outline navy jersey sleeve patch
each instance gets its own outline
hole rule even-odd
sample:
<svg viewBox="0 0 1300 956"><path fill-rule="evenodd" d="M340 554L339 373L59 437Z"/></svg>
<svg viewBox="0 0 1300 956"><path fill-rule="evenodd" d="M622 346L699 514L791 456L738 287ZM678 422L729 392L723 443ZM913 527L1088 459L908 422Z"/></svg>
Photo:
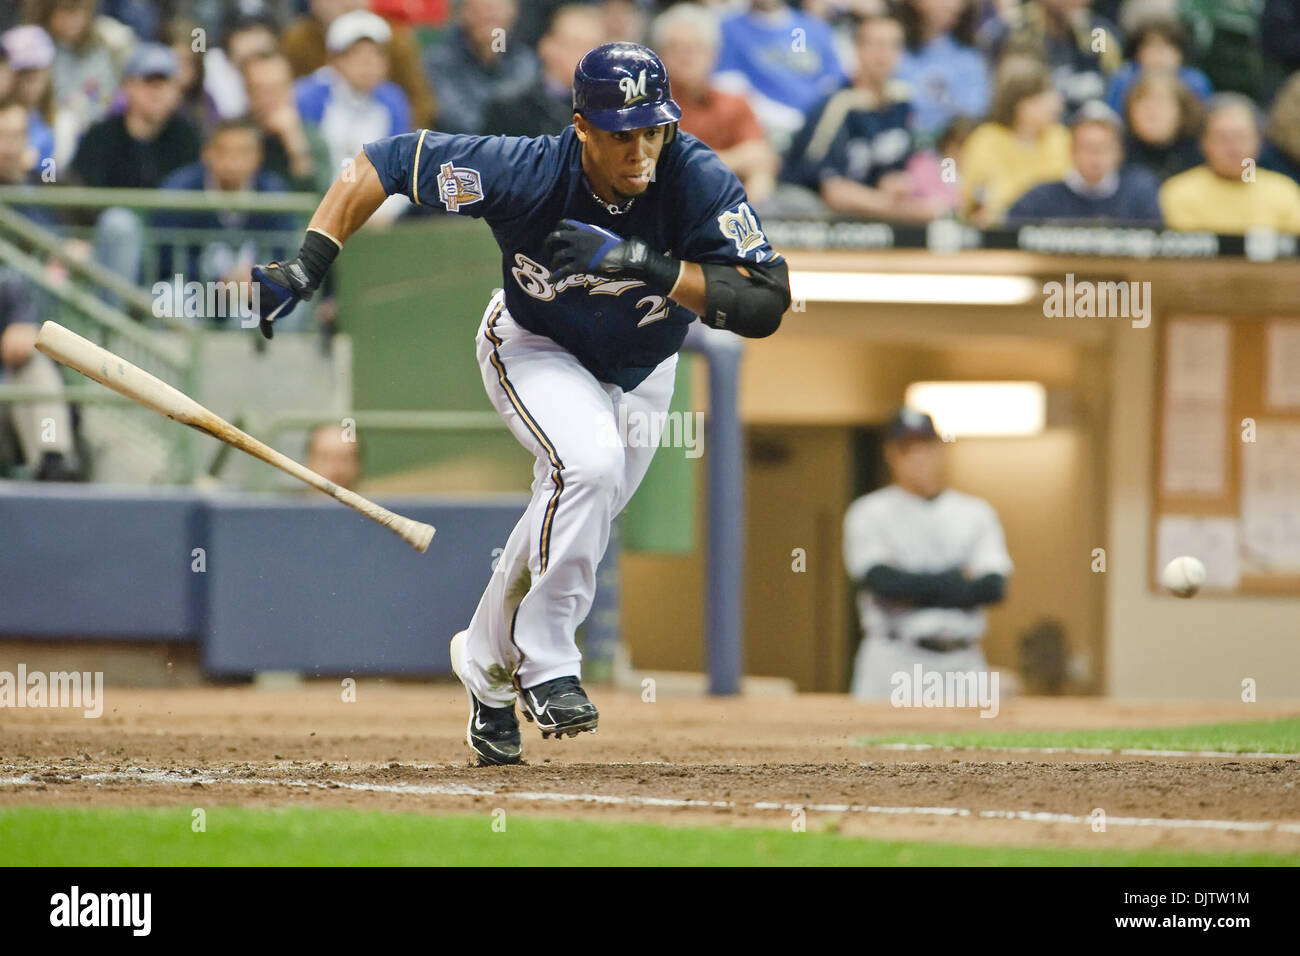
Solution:
<svg viewBox="0 0 1300 956"><path fill-rule="evenodd" d="M453 134L421 130L365 144L364 149L388 195L404 195L416 204L443 208L448 212L493 220L525 215L541 200L550 177L545 174L554 167L550 139Z"/></svg>

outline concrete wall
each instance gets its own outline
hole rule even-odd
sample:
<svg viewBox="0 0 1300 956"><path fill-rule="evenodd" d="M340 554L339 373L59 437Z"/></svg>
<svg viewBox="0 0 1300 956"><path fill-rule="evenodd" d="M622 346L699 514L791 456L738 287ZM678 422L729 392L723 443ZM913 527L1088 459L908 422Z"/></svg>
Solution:
<svg viewBox="0 0 1300 956"><path fill-rule="evenodd" d="M1132 698L1173 697L1239 699L1243 678L1256 679L1260 699L1300 698L1300 597L1202 595L1187 601L1153 592L1149 586L1151 561L1149 528L1152 517L1157 350L1162 332L1158 320L1148 329L1116 334L1113 352L1109 460L1108 570L1106 574L1106 692L1114 696Z"/></svg>
<svg viewBox="0 0 1300 956"><path fill-rule="evenodd" d="M320 495L208 495L189 489L138 490L79 485L57 486L13 482L0 484L0 640L163 642L196 646L206 674L239 676L263 670L289 670L315 674L447 673L447 641L467 624L491 572L494 548L503 546L524 505L524 497L383 499L394 511L432 524L439 530L429 551L420 555L390 533Z"/></svg>

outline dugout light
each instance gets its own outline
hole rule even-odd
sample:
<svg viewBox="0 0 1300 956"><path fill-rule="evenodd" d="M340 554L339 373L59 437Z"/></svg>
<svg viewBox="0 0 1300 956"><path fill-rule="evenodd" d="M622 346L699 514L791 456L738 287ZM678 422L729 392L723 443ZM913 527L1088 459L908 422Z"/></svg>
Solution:
<svg viewBox="0 0 1300 956"><path fill-rule="evenodd" d="M908 386L905 395L905 405L930 414L940 435L946 438L1031 436L1043 433L1046 420L1046 390L1039 382L916 382Z"/></svg>
<svg viewBox="0 0 1300 956"><path fill-rule="evenodd" d="M792 297L796 300L856 303L929 304L952 305L1021 305L1031 301L1041 292L1039 285L1029 277L1008 275L906 274L864 272L791 271L790 278Z"/></svg>

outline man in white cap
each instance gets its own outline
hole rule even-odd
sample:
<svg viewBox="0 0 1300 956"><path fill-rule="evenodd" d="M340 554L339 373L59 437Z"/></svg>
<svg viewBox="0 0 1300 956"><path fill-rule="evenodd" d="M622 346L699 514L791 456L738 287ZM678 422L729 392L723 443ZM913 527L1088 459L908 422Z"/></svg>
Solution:
<svg viewBox="0 0 1300 956"><path fill-rule="evenodd" d="M411 111L408 99L400 87L388 80L388 46L392 30L381 17L363 9L338 16L327 30L326 43L331 63L295 83L295 94L299 111L304 119L317 125L329 149L335 177L341 171L344 163L356 156L364 143L402 134L412 129ZM406 203L393 206L398 212Z"/></svg>
<svg viewBox="0 0 1300 956"><path fill-rule="evenodd" d="M884 453L894 483L852 502L844 520L844 555L848 574L859 589L858 601L864 635L855 663L851 692L858 699L889 699L900 679L911 682L918 664L924 674L982 672L988 668L979 643L987 627L982 606L1002 600L1012 567L998 517L986 501L945 487L943 445L928 414L904 407L891 420L885 430Z"/></svg>

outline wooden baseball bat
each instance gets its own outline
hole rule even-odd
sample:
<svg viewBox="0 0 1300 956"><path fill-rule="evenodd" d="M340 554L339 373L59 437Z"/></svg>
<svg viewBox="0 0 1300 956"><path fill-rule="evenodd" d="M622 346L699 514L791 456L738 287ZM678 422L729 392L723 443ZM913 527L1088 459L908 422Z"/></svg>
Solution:
<svg viewBox="0 0 1300 956"><path fill-rule="evenodd" d="M136 402L178 422L191 426L251 455L303 481L391 530L422 554L426 551L435 532L434 527L396 514L327 479L245 433L183 393L127 361L52 321L45 321L38 333L36 347L43 353Z"/></svg>

